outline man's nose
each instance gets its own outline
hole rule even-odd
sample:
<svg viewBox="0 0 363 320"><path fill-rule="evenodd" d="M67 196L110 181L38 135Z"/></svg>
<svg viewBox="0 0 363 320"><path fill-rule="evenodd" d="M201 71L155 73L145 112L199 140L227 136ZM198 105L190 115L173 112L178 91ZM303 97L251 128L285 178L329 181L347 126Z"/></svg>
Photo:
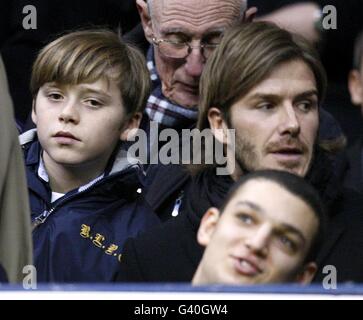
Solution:
<svg viewBox="0 0 363 320"><path fill-rule="evenodd" d="M291 104L286 104L288 105L284 105L281 109L281 115L280 119L279 130L280 134L284 134L288 133L292 136L296 136L299 134L300 130L300 123L293 105Z"/></svg>
<svg viewBox="0 0 363 320"><path fill-rule="evenodd" d="M201 75L204 67L205 61L205 59L202 53L203 49L199 46L191 46L189 50L190 52L186 59L185 65L185 69L187 73L189 76L199 78Z"/></svg>
<svg viewBox="0 0 363 320"><path fill-rule="evenodd" d="M246 240L246 246L252 251L256 254L262 256L266 256L268 252L268 244L270 240L272 231L270 226L268 225L263 225L259 227L260 228L254 230Z"/></svg>

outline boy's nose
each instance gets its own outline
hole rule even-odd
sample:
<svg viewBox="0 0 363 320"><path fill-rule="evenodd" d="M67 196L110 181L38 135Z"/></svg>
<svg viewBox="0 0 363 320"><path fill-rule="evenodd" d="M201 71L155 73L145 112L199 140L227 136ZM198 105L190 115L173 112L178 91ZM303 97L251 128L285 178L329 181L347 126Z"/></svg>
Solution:
<svg viewBox="0 0 363 320"><path fill-rule="evenodd" d="M79 121L79 113L75 102L68 102L63 107L59 116L59 120L67 123L69 122L74 123L78 123Z"/></svg>

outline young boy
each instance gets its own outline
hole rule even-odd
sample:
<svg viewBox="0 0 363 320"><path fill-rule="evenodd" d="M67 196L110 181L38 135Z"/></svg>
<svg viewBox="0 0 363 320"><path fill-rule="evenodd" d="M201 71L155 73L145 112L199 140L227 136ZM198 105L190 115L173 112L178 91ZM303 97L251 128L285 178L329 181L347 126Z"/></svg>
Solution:
<svg viewBox="0 0 363 320"><path fill-rule="evenodd" d="M117 35L107 30L76 31L63 36L48 44L39 54L33 66L31 89L33 97L32 117L37 129L23 133L20 139L24 149L33 225L34 259L38 282L87 282L110 281L118 267L125 239L134 236L159 221L142 198L140 181L142 170L138 163L128 158L120 148L120 140L125 140L132 129L138 128L150 86L145 60L137 50L121 42Z"/></svg>

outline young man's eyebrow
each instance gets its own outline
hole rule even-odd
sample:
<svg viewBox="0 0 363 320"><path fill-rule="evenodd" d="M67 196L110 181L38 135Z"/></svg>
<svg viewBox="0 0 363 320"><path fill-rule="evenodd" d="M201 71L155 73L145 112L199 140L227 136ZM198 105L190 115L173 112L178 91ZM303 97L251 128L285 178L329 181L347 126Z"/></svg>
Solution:
<svg viewBox="0 0 363 320"><path fill-rule="evenodd" d="M253 210L257 211L263 214L264 212L264 210L257 204L253 202L246 200L242 200L244 201L239 201L234 205L237 206L247 206Z"/></svg>
<svg viewBox="0 0 363 320"><path fill-rule="evenodd" d="M307 242L306 241L305 237L301 231L295 227L289 224L285 223L281 223L279 228L280 232L281 230L289 232L295 234L300 238L303 243ZM242 201L238 201L235 206L246 206L257 212L261 214L264 214L265 212L259 205L253 202L246 200Z"/></svg>

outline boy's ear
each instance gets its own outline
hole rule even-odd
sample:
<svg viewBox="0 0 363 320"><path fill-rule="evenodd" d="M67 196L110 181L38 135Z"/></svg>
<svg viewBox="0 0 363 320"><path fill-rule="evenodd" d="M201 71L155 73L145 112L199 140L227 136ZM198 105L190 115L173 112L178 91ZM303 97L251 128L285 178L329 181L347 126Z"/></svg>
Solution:
<svg viewBox="0 0 363 320"><path fill-rule="evenodd" d="M214 231L220 216L220 213L218 209L212 207L208 209L208 210L203 216L201 220L200 226L197 233L197 240L199 244L205 247L209 244L212 235Z"/></svg>
<svg viewBox="0 0 363 320"><path fill-rule="evenodd" d="M305 285L310 283L312 280L317 270L317 266L316 263L312 262L309 262L303 266L303 268L299 273L296 278L296 282L300 283Z"/></svg>
<svg viewBox="0 0 363 320"><path fill-rule="evenodd" d="M145 0L136 0L136 4L139 14L143 28L146 39L151 43L152 43L153 33L151 17L149 11L148 6Z"/></svg>
<svg viewBox="0 0 363 320"><path fill-rule="evenodd" d="M351 70L348 77L348 86L350 93L351 98L351 102L355 105L357 105L362 106L363 102L362 100L363 94L363 86L360 72L357 70Z"/></svg>
<svg viewBox="0 0 363 320"><path fill-rule="evenodd" d="M215 107L213 107L209 109L208 114L208 119L210 127L214 136L220 143L225 144L228 142L228 127L222 115L222 114L221 110Z"/></svg>
<svg viewBox="0 0 363 320"><path fill-rule="evenodd" d="M121 131L120 138L120 140L126 141L128 140L135 135L140 125L142 117L142 113L138 112L137 112L130 118L127 121L123 127Z"/></svg>
<svg viewBox="0 0 363 320"><path fill-rule="evenodd" d="M34 124L37 124L37 117L35 109L35 99L33 99L32 104L32 110L31 117Z"/></svg>

